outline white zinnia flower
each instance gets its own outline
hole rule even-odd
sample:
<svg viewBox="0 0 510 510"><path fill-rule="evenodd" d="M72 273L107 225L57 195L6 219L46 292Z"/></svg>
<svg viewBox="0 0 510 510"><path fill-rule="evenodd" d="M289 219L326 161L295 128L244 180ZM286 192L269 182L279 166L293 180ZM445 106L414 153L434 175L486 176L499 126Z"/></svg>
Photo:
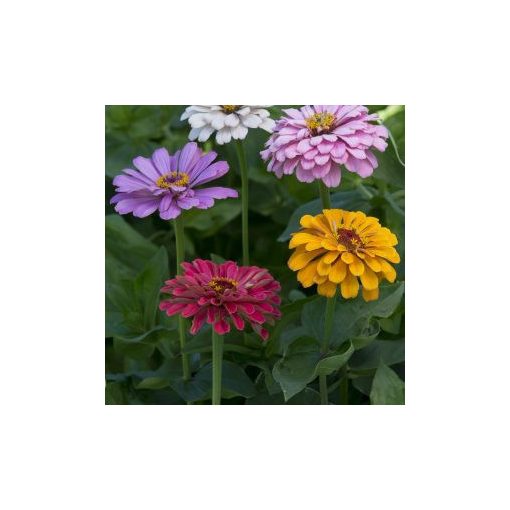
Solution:
<svg viewBox="0 0 510 510"><path fill-rule="evenodd" d="M248 128L261 128L269 132L273 130L275 123L269 116L269 112L262 107L266 105L192 105L186 108L185 112L181 115L181 120L187 119L192 128L189 135L189 139L204 142L216 131L216 142L221 145L230 142L231 139L244 139L248 132Z"/></svg>

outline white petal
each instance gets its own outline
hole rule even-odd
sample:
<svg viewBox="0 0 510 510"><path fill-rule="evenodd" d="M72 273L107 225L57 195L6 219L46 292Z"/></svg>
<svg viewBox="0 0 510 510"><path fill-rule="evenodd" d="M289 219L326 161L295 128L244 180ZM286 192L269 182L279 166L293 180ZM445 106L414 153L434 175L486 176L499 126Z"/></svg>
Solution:
<svg viewBox="0 0 510 510"><path fill-rule="evenodd" d="M232 129L232 135L234 139L244 139L248 133L248 129L244 126L240 124L238 126Z"/></svg>
<svg viewBox="0 0 510 510"><path fill-rule="evenodd" d="M203 114L199 113L197 113L192 115L189 119L189 123L192 128L200 128L206 125L206 121Z"/></svg>
<svg viewBox="0 0 510 510"><path fill-rule="evenodd" d="M250 113L251 109L250 107L245 105L246 106L242 106L244 107L236 111L236 114L242 116L248 115Z"/></svg>
<svg viewBox="0 0 510 510"><path fill-rule="evenodd" d="M189 140L191 140L192 141L197 139L200 134L201 130L200 128L192 128L189 134Z"/></svg>
<svg viewBox="0 0 510 510"><path fill-rule="evenodd" d="M275 125L275 121L274 120L270 118L266 118L259 127L265 130L270 133L274 130Z"/></svg>
<svg viewBox="0 0 510 510"><path fill-rule="evenodd" d="M241 118L241 122L246 126L250 128L255 128L259 126L262 122L262 119L255 115L251 114Z"/></svg>
<svg viewBox="0 0 510 510"><path fill-rule="evenodd" d="M200 131L200 135L199 133L198 140L199 142L203 142L207 140L213 132L215 130L210 126L204 126Z"/></svg>
<svg viewBox="0 0 510 510"><path fill-rule="evenodd" d="M222 112L215 112L211 115L211 119L210 121L211 125L214 129L219 130L223 128L225 124L224 125L225 114Z"/></svg>
<svg viewBox="0 0 510 510"><path fill-rule="evenodd" d="M232 136L230 128L223 128L217 132L216 139L217 143L221 145L230 142ZM238 128L233 128L236 129Z"/></svg>
<svg viewBox="0 0 510 510"><path fill-rule="evenodd" d="M234 127L238 125L239 123L239 118L236 114L232 113L228 115L227 115L224 120L225 126Z"/></svg>

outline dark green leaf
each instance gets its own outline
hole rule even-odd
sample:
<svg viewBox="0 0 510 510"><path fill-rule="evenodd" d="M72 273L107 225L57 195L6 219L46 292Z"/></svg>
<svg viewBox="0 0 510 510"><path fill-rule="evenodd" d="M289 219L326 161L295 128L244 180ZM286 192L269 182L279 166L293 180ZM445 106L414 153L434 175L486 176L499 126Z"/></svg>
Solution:
<svg viewBox="0 0 510 510"><path fill-rule="evenodd" d="M404 383L392 369L381 363L377 370L372 384L372 388L370 394L370 400L373 405L401 405L405 404L404 391Z"/></svg>

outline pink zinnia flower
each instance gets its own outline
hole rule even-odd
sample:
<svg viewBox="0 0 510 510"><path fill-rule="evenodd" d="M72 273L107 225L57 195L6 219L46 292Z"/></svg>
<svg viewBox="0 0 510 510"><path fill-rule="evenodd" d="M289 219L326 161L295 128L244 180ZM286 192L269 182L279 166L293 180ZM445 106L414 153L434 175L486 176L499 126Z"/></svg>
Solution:
<svg viewBox="0 0 510 510"><path fill-rule="evenodd" d="M204 155L195 142L187 144L173 155L169 154L166 148L160 148L155 151L151 158L137 157L132 161L136 169L125 169L123 174L116 176L113 181L117 192L111 200L119 214L133 213L135 217L146 217L159 209L159 216L165 220L173 219L180 215L183 210L194 208L205 209L212 207L215 199L235 198L239 195L234 189L223 187L208 187L196 189L197 187L219 178L228 172L229 167L226 161L213 162L217 155L212 151Z"/></svg>
<svg viewBox="0 0 510 510"><path fill-rule="evenodd" d="M196 334L205 322L212 324L218 335L230 332L230 320L238 330L244 330L246 321L250 323L254 331L266 341L268 337L268 331L261 326L265 323L273 324L275 319L280 317L279 305L280 301L278 294L281 285L264 269L253 266L237 266L235 262L228 261L219 265L207 260L196 259L191 263L183 262L184 274L167 281L161 292L172 294L170 298L160 303L160 310L165 311L170 316L180 313L185 318L193 317L190 333Z"/></svg>
<svg viewBox="0 0 510 510"><path fill-rule="evenodd" d="M357 173L362 177L369 177L378 164L371 149L386 150L388 131L384 126L369 123L379 118L376 114L369 115L367 108L361 105L314 105L296 109L282 110L287 114L277 122L276 126L261 155L265 161L270 160L268 170L274 172L279 179L285 174L293 174L295 170L297 178L302 182L311 182L320 178L327 187L337 187L341 179L340 165L344 165L349 171Z"/></svg>

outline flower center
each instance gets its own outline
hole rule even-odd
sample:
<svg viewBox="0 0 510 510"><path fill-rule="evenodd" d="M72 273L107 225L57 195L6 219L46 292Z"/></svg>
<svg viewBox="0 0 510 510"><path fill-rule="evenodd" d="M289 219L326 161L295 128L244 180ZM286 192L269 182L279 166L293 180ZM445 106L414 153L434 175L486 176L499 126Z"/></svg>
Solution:
<svg viewBox="0 0 510 510"><path fill-rule="evenodd" d="M343 244L349 251L355 251L360 248L363 248L364 246L363 242L357 233L350 229L338 228L336 234L337 232L337 238L339 243Z"/></svg>
<svg viewBox="0 0 510 510"><path fill-rule="evenodd" d="M225 113L232 113L234 112L238 109L240 105L221 105L222 109Z"/></svg>
<svg viewBox="0 0 510 510"><path fill-rule="evenodd" d="M335 121L335 117L332 113L326 112L322 112L320 113L316 113L305 120L306 124L310 131L317 133L318 132L327 131L331 128Z"/></svg>
<svg viewBox="0 0 510 510"><path fill-rule="evenodd" d="M178 171L174 171L167 174L162 175L157 179L156 184L159 188L165 189L169 189L173 186L185 186L189 183L189 178L188 174L179 172Z"/></svg>
<svg viewBox="0 0 510 510"><path fill-rule="evenodd" d="M239 283L237 281L229 278L223 277L213 277L207 285L213 290L218 293L223 294L226 290L231 289L235 289Z"/></svg>

